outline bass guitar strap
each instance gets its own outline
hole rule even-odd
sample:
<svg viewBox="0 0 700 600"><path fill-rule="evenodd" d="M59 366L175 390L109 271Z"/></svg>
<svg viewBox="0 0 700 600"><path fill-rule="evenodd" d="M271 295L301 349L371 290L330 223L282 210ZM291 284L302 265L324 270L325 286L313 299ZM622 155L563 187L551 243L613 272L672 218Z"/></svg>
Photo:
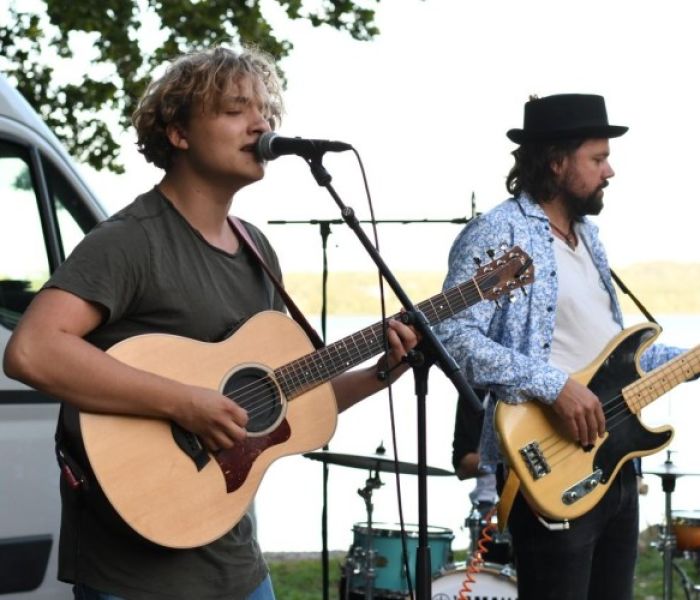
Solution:
<svg viewBox="0 0 700 600"><path fill-rule="evenodd" d="M620 288L622 292L629 296L638 308L644 315L647 320L654 323L658 325L657 321L645 307L629 289L614 271L611 268L610 272L612 277L615 282Z"/></svg>

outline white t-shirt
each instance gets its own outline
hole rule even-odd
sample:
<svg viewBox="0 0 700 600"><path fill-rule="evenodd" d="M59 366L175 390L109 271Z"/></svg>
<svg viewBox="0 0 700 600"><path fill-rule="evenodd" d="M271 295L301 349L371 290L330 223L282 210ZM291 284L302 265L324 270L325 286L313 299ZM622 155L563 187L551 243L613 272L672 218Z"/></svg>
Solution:
<svg viewBox="0 0 700 600"><path fill-rule="evenodd" d="M575 373L590 364L621 329L613 318L610 296L606 290L587 248L579 236L579 243L573 250L564 242L555 236L554 246L558 277L558 290L554 332L550 359L550 363L568 373Z"/></svg>

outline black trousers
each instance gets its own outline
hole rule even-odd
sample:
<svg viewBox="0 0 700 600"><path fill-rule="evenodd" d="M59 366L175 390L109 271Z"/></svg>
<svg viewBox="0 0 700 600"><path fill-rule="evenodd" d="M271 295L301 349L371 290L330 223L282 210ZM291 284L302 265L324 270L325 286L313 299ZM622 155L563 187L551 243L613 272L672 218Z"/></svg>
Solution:
<svg viewBox="0 0 700 600"><path fill-rule="evenodd" d="M512 538L517 578L519 600L632 600L639 527L639 508L636 475L632 462L626 462L606 493L597 505L586 514L570 522L570 529L562 531L549 531L537 518L519 492L514 502L509 521L509 528Z"/></svg>

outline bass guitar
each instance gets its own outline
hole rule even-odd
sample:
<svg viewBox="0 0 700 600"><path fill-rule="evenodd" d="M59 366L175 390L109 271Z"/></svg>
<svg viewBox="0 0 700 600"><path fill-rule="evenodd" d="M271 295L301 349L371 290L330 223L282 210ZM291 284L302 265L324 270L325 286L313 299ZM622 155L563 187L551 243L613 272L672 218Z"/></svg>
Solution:
<svg viewBox="0 0 700 600"><path fill-rule="evenodd" d="M588 367L571 377L586 386L601 400L606 420L606 433L591 447L585 447L567 437L561 430L561 425L552 408L534 400L519 404L498 403L495 412L495 423L503 453L520 481L521 491L535 511L551 519L560 521L579 517L593 508L606 492L623 463L632 458L644 456L657 452L669 444L674 434L671 426L648 429L638 418L642 409L679 384L700 374L700 345L647 373L643 373L639 365L640 356L662 331L656 324L646 323L626 329L616 336Z"/></svg>
<svg viewBox="0 0 700 600"><path fill-rule="evenodd" d="M131 366L181 382L218 390L248 410L247 440L213 454L204 449L195 435L166 420L80 412L81 432L89 463L106 497L125 522L146 539L165 547L180 548L202 546L228 532L244 515L268 466L278 457L318 449L330 439L335 429L337 410L330 379L384 351L383 323L378 323L316 351L299 325L280 312L264 311L247 320L228 340L213 344L167 334L147 334L126 339L107 350L110 355ZM531 259L517 246L478 270L473 279L417 305L432 325L481 301L498 299L533 281Z"/></svg>

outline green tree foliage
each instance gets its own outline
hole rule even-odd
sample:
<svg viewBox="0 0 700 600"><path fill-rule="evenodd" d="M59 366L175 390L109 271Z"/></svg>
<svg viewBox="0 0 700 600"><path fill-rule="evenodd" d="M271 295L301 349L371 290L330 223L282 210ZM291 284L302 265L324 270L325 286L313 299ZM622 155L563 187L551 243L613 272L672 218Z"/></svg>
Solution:
<svg viewBox="0 0 700 600"><path fill-rule="evenodd" d="M156 66L181 53L223 42L235 46L254 45L279 59L289 55L292 43L276 36L261 10L260 0L11 0L8 9L0 18L0 68L59 137L73 156L97 169L105 168L118 173L124 170L118 159L119 147L113 132L126 129L136 102ZM290 19L306 19L315 26L327 25L347 33L357 40L370 40L379 33L374 21L375 11L365 5L374 5L381 0L364 0L363 6L350 0L315 0L313 10L306 9L303 0L273 0ZM57 77L57 64L70 65L74 72L79 60L87 61L89 68L80 69L78 77L66 82ZM107 124L114 113L119 116L112 128ZM153 31L157 31L159 39L153 40Z"/></svg>

